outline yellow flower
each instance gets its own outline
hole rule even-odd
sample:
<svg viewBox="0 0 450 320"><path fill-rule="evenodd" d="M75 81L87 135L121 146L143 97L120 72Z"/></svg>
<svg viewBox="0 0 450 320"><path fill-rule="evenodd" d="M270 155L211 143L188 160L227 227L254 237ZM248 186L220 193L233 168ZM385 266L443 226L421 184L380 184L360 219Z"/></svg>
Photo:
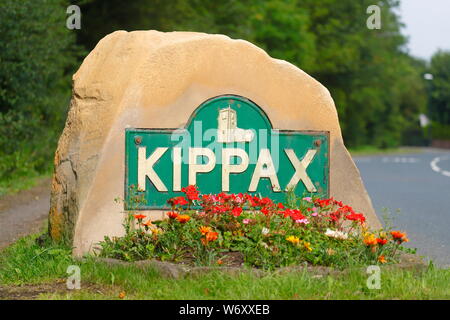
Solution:
<svg viewBox="0 0 450 320"><path fill-rule="evenodd" d="M307 249L310 253L313 249L310 247L310 243L305 241L304 240L303 244L306 250Z"/></svg>
<svg viewBox="0 0 450 320"><path fill-rule="evenodd" d="M294 236L290 235L292 236L289 236L285 239L288 241L292 243L293 244L297 244L301 241L300 240L298 237Z"/></svg>
<svg viewBox="0 0 450 320"><path fill-rule="evenodd" d="M160 229L156 227L152 228L151 227L151 231L153 235L157 235L162 233L162 229Z"/></svg>

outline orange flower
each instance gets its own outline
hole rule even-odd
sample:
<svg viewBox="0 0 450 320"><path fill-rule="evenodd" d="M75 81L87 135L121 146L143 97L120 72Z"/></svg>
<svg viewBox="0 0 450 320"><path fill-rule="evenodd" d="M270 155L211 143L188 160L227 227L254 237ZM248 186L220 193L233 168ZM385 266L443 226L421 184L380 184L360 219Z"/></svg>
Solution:
<svg viewBox="0 0 450 320"><path fill-rule="evenodd" d="M146 222L141 225L143 225L147 227L153 226L152 225L152 224L151 220L147 220Z"/></svg>
<svg viewBox="0 0 450 320"><path fill-rule="evenodd" d="M202 235L204 235L211 231L211 228L207 226L201 226L199 229Z"/></svg>
<svg viewBox="0 0 450 320"><path fill-rule="evenodd" d="M363 242L364 240L364 243L368 246L373 246L377 245L377 241L374 235L373 234L369 234L365 236Z"/></svg>
<svg viewBox="0 0 450 320"><path fill-rule="evenodd" d="M377 243L382 246L383 245L385 245L388 241L387 239L377 238L376 239Z"/></svg>
<svg viewBox="0 0 450 320"><path fill-rule="evenodd" d="M383 264L388 262L386 261L388 260L386 260L384 255L380 255L378 258L378 261Z"/></svg>
<svg viewBox="0 0 450 320"><path fill-rule="evenodd" d="M206 234L206 240L209 242L214 241L218 239L218 234L217 232L213 232L211 231Z"/></svg>
<svg viewBox="0 0 450 320"><path fill-rule="evenodd" d="M124 299L126 295L124 291L123 291L121 292L120 292L118 296L120 299Z"/></svg>
<svg viewBox="0 0 450 320"><path fill-rule="evenodd" d="M171 211L172 212L168 212L167 214L169 218L174 219L178 217L178 213Z"/></svg>
<svg viewBox="0 0 450 320"><path fill-rule="evenodd" d="M147 217L145 216L147 215L140 214L136 214L135 213L134 218L138 220L142 220Z"/></svg>
<svg viewBox="0 0 450 320"><path fill-rule="evenodd" d="M190 216L188 215L178 215L176 218L178 222L183 223L185 223L189 221L190 220Z"/></svg>
<svg viewBox="0 0 450 320"><path fill-rule="evenodd" d="M220 258L218 261L217 259L217 264L220 265L224 264L223 263L223 262Z"/></svg>
<svg viewBox="0 0 450 320"><path fill-rule="evenodd" d="M403 233L399 231L391 231L391 236L392 234L393 239L400 243L404 242L408 242L410 240L407 237L406 233Z"/></svg>

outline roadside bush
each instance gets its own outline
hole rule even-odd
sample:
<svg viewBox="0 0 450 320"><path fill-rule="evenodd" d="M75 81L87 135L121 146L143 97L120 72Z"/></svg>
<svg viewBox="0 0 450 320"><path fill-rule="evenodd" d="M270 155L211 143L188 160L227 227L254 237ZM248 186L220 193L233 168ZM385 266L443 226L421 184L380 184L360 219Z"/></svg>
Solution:
<svg viewBox="0 0 450 320"><path fill-rule="evenodd" d="M446 125L435 122L433 122L431 126L431 132L432 130L431 136L432 134L432 139L445 140L450 140L450 125Z"/></svg>

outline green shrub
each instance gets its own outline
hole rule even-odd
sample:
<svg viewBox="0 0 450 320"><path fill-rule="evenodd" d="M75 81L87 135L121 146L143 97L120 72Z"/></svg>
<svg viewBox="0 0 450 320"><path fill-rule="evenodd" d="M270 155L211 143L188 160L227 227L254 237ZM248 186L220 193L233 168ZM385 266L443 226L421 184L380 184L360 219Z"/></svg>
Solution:
<svg viewBox="0 0 450 320"><path fill-rule="evenodd" d="M450 125L445 125L440 123L434 122L433 121L431 129L432 131L431 136L432 134L432 139L445 140L450 140Z"/></svg>
<svg viewBox="0 0 450 320"><path fill-rule="evenodd" d="M100 255L130 261L154 258L161 260L200 265L246 265L259 268L267 269L304 263L341 267L396 262L398 250L403 242L408 241L405 234L398 231L387 232L383 230L372 233L366 229L364 215L356 212L350 207L337 200L306 197L299 199L290 191L287 204L275 203L270 199L248 194L230 194L204 195L200 197L195 185L182 189L187 195L169 199L173 209L168 213L169 219L151 222L145 215L129 210L124 225L126 234L122 237L107 237L100 243L101 251ZM132 189L130 199L135 203L131 208L138 209L140 203L144 198L140 190Z"/></svg>

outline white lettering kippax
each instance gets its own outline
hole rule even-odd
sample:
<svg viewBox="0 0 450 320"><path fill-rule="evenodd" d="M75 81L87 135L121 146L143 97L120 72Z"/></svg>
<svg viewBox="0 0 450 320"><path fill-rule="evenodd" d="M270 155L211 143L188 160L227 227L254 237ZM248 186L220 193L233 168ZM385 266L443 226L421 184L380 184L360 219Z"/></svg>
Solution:
<svg viewBox="0 0 450 320"><path fill-rule="evenodd" d="M158 191L168 191L167 187L164 184L154 170L153 166L169 148L163 147L156 148L149 158L146 158L146 147L138 147L138 189L145 191L146 187L145 179L147 176L154 185Z"/></svg>
<svg viewBox="0 0 450 320"><path fill-rule="evenodd" d="M257 188L260 178L269 178L271 182L272 186L272 190L275 192L279 192L281 191L278 179L276 172L269 149L261 149L255 169L251 180L248 192L255 192Z"/></svg>
<svg viewBox="0 0 450 320"><path fill-rule="evenodd" d="M293 149L285 149L285 153L286 153L289 159L295 170L295 172L287 186L286 190L293 188L295 188L299 181L301 180L304 184L308 192L317 192L316 188L307 174L306 169L309 165L313 159L317 151L313 149L308 150L306 154L303 159L299 161Z"/></svg>
<svg viewBox="0 0 450 320"><path fill-rule="evenodd" d="M230 190L230 186L229 177L230 173L240 173L244 172L247 168L249 164L249 157L247 153L246 153L244 149L236 148L230 149L223 149L222 152L222 191L227 192ZM232 157L238 157L242 160L240 164L230 165L230 161Z"/></svg>
<svg viewBox="0 0 450 320"><path fill-rule="evenodd" d="M153 167L168 149L167 147L159 147L146 159L146 147L138 147L138 188L144 192L146 188L145 178L148 177L158 191L169 191L155 171ZM221 170L222 176L221 185L224 192L230 192L230 174L239 174L245 172L249 165L249 157L246 151L240 148L224 148L222 151L222 166ZM298 159L293 149L283 149L287 156L295 171L285 189L286 190L296 187L301 180L309 192L318 192L307 172L307 169L313 160L317 151L310 148L301 160ZM281 192L281 190L276 170L269 149L261 149L248 189L249 192L256 192L259 182L261 178L269 178L274 192ZM189 163L188 180L189 184L195 185L197 181L197 173L207 173L213 171L216 165L216 157L212 149L195 147L188 149L189 155ZM173 170L173 182L172 191L181 191L182 165L181 147L174 147L172 156ZM240 164L231 164L231 159L235 157L240 158ZM198 162L200 157L207 157L207 162L203 164Z"/></svg>
<svg viewBox="0 0 450 320"><path fill-rule="evenodd" d="M216 164L216 159L212 149L193 147L195 148L189 148L189 185L196 185L196 177L197 173L205 173L209 172L213 170ZM199 156L204 156L208 158L208 163L204 164L197 164L197 160Z"/></svg>

